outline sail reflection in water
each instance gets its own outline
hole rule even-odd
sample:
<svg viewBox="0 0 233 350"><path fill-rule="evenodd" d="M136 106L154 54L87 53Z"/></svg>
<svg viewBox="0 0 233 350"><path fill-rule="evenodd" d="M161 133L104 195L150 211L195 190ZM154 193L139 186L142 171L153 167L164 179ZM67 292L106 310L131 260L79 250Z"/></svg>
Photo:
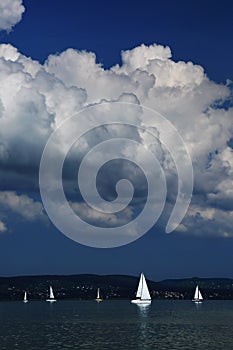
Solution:
<svg viewBox="0 0 233 350"><path fill-rule="evenodd" d="M138 307L137 308L139 317L143 318L147 318L149 315L150 308L150 304L147 305L137 304Z"/></svg>
<svg viewBox="0 0 233 350"><path fill-rule="evenodd" d="M143 304L137 304L137 309L139 318L138 333L138 345L139 349L144 349L148 341L148 337L150 336L150 330L151 326L149 321L150 307L151 307L150 304L145 305L147 304L141 305Z"/></svg>

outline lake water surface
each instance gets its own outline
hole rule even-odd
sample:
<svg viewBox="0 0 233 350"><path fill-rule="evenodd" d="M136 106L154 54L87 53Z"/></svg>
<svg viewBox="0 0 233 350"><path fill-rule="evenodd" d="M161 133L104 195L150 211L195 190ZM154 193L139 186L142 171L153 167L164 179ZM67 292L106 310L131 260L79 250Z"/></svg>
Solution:
<svg viewBox="0 0 233 350"><path fill-rule="evenodd" d="M233 350L233 301L206 301L198 306L190 301L164 301L154 300L151 306L143 308L125 301L105 301L99 304L94 301L58 301L52 304L39 301L32 301L27 304L20 302L0 302L0 350L63 350L67 349L92 350L146 350L150 349L167 350Z"/></svg>

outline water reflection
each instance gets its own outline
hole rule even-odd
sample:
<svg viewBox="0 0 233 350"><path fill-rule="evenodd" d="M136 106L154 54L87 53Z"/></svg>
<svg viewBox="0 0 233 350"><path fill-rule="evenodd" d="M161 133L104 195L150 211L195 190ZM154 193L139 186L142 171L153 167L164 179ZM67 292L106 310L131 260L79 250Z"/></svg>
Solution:
<svg viewBox="0 0 233 350"><path fill-rule="evenodd" d="M137 306L138 314L139 316L144 318L149 316L150 306L151 305L142 305L138 304Z"/></svg>
<svg viewBox="0 0 233 350"><path fill-rule="evenodd" d="M194 303L196 307L196 309L200 309L202 307L202 303L198 302L194 302Z"/></svg>
<svg viewBox="0 0 233 350"><path fill-rule="evenodd" d="M138 341L139 349L149 349L148 344L148 338L150 325L148 321L148 319L150 311L150 305L137 305L138 314L140 318L139 319L139 334Z"/></svg>
<svg viewBox="0 0 233 350"><path fill-rule="evenodd" d="M70 350L85 350L89 349L100 350L157 350L192 350L196 349L207 350L232 350L233 314L233 301L206 301L201 305L194 306L191 301L181 301L159 300L146 307L133 305L127 301L121 300L117 301L113 300L98 305L92 301L60 301L49 306L45 301L37 302L32 302L25 308L22 302L0 302L0 350L8 350L25 349L36 350L40 349L53 350L63 349ZM174 317L169 316L173 311ZM49 310L54 310L50 314Z"/></svg>

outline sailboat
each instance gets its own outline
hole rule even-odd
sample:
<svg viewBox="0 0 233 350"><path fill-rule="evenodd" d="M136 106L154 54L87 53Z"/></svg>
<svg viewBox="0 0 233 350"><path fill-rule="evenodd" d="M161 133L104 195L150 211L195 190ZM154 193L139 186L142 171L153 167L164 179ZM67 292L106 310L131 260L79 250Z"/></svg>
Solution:
<svg viewBox="0 0 233 350"><path fill-rule="evenodd" d="M95 300L98 302L102 302L103 300L100 296L100 288L98 288L97 291L97 296Z"/></svg>
<svg viewBox="0 0 233 350"><path fill-rule="evenodd" d="M23 302L26 303L28 302L27 296L27 292L25 290Z"/></svg>
<svg viewBox="0 0 233 350"><path fill-rule="evenodd" d="M203 298L198 286L197 284L195 291L194 298L192 300L193 302L200 303L203 301Z"/></svg>
<svg viewBox="0 0 233 350"><path fill-rule="evenodd" d="M54 295L53 290L51 285L50 288L50 292L48 300L47 298L46 301L51 302L55 302L56 300L54 297Z"/></svg>
<svg viewBox="0 0 233 350"><path fill-rule="evenodd" d="M136 299L131 300L131 303L138 304L147 305L151 303L151 298L147 285L145 277L143 273L141 273L141 274L137 291L136 295Z"/></svg>

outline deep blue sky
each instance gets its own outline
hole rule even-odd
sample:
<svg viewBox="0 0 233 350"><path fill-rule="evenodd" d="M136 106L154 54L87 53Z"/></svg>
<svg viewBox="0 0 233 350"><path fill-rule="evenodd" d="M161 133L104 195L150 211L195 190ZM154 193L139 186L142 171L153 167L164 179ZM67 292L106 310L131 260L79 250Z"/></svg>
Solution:
<svg viewBox="0 0 233 350"><path fill-rule="evenodd" d="M24 0L26 11L21 22L17 24L10 34L1 32L0 39L2 43L12 43L21 53L43 62L52 53L61 52L68 47L96 52L97 60L107 67L120 63L120 51L132 48L142 43L147 44L156 43L171 47L174 59L194 62L203 66L208 76L214 81L223 82L228 78L233 80L233 23L232 19L233 5L232 1L184 1L119 1L115 2L105 1L49 0ZM148 277L155 280L167 278L200 276L201 277L232 277L232 239L190 237L176 234L167 235L154 229L138 241L124 247L104 250L85 247L69 240L53 227L27 224L23 226L16 222L12 232L1 236L0 253L0 275L37 274L54 273L58 274L81 273L118 274L132 274L137 275L143 270Z"/></svg>
<svg viewBox="0 0 233 350"><path fill-rule="evenodd" d="M132 48L142 43L147 44L156 43L171 47L174 59L194 62L203 66L211 79L224 82L227 78L233 78L233 41L232 37L233 29L233 23L232 19L233 5L230 0L216 1L211 0L199 1L172 0L166 1L110 1L44 0L25 0L24 4L26 8L23 19L14 29L10 35L2 35L2 41L8 42L18 47L21 52L43 62L52 53L60 52L67 48L71 47L95 52L99 61L107 68L120 62L120 51Z"/></svg>

